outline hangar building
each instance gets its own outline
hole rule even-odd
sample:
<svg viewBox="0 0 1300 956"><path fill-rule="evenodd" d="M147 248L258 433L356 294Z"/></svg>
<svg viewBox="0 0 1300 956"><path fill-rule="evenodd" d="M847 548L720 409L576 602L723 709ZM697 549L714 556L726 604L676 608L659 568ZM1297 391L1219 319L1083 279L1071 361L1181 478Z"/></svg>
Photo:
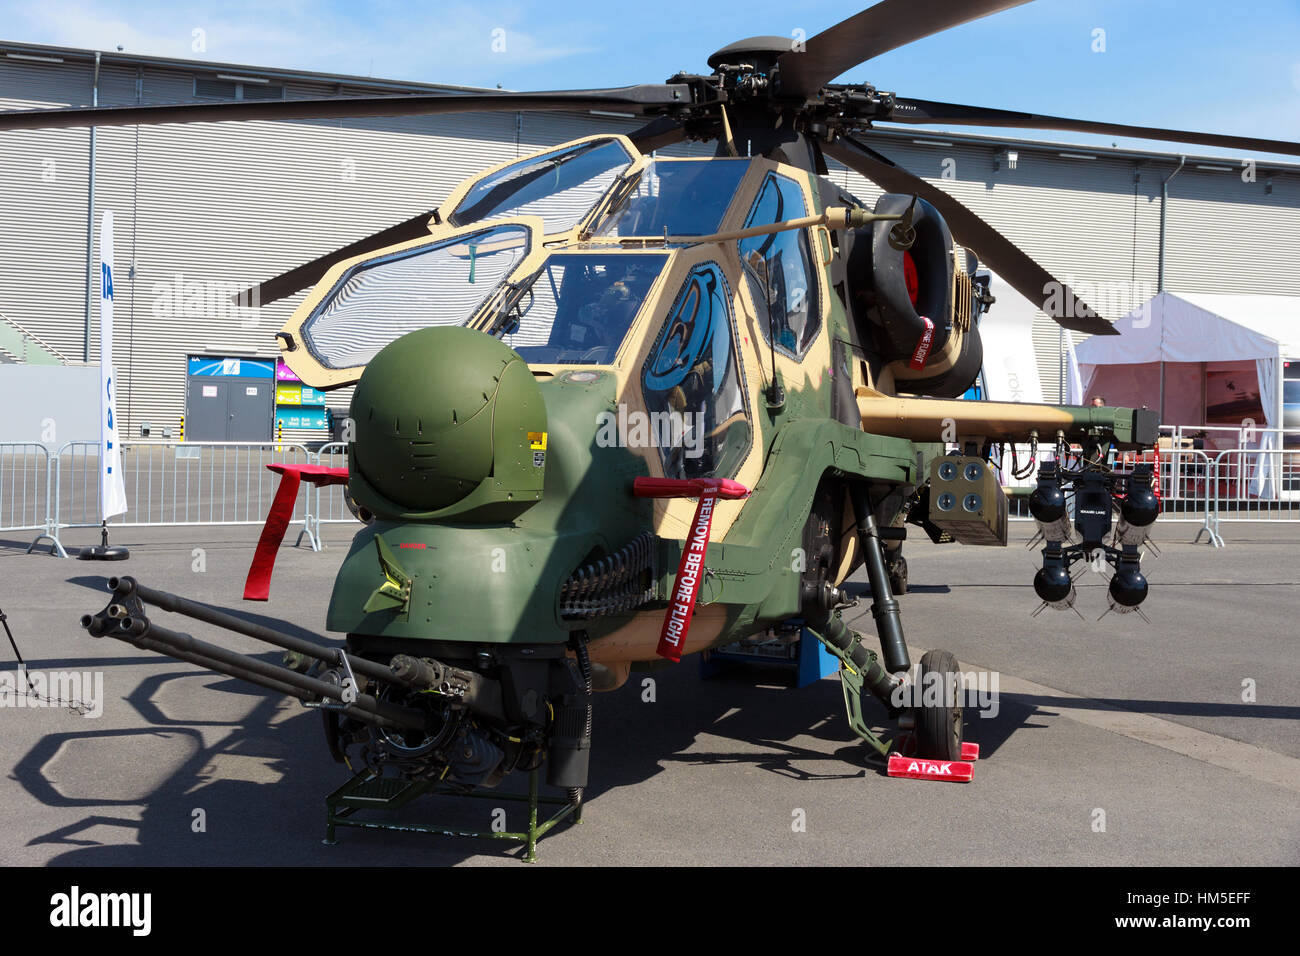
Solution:
<svg viewBox="0 0 1300 956"><path fill-rule="evenodd" d="M195 395L225 395L227 415L204 416L192 407L186 437L193 440L264 440L279 420L286 440L326 440L326 408L345 413L350 389L323 394L286 383L276 392L276 333L305 293L263 307L254 319L229 304L228 295L434 206L462 179L489 166L549 145L604 131L631 131L639 124L625 116L559 113L258 122L8 132L0 135L0 361L74 365L98 362L98 217L111 208L116 221L115 355L122 436L175 437ZM1300 164L1261 161L1249 171L1238 160L910 130L865 133L864 141L964 202L1114 320L1164 287L1184 292L1296 294L1300 286ZM454 91L463 88L0 41L0 109L266 99L329 95ZM1039 314L1032 338L1047 401L1059 400L1062 343L1057 326ZM834 163L831 173L868 204L880 191ZM675 150L707 154L711 147L695 144Z"/></svg>

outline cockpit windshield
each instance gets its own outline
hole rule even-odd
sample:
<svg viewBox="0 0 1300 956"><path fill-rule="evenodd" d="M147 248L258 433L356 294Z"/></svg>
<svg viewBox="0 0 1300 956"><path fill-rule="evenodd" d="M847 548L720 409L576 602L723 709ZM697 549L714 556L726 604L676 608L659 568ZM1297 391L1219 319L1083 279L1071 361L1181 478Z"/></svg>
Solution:
<svg viewBox="0 0 1300 956"><path fill-rule="evenodd" d="M610 364L668 257L661 253L598 253L553 254L515 296L496 323L504 342L513 348L530 364Z"/></svg>
<svg viewBox="0 0 1300 956"><path fill-rule="evenodd" d="M462 226L492 218L534 216L542 217L547 234L564 232L572 228L588 214L616 180L632 163L634 158L617 139L585 142L519 161L484 178L472 187L449 217L451 224Z"/></svg>
<svg viewBox="0 0 1300 956"><path fill-rule="evenodd" d="M530 246L530 230L522 224L504 224L394 252L363 263L348 270L303 324L300 333L308 349L324 367L334 369L351 368L366 364L381 348L406 333L429 326L465 324L527 254Z"/></svg>
<svg viewBox="0 0 1300 956"><path fill-rule="evenodd" d="M647 165L636 187L598 229L600 235L613 237L701 236L716 233L749 164L749 159L657 160Z"/></svg>

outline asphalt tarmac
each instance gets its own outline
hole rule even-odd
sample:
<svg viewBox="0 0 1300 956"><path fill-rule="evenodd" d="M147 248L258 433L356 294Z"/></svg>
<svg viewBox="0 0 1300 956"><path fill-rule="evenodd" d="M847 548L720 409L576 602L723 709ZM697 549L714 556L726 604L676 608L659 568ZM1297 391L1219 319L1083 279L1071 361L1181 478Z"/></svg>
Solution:
<svg viewBox="0 0 1300 956"><path fill-rule="evenodd" d="M1009 548L965 548L908 540L911 589L901 603L914 661L925 647L947 647L967 668L987 674L988 706L968 713L966 737L983 748L971 784L890 779L845 724L838 676L795 690L777 670L742 668L705 680L693 658L596 698L591 782L582 825L562 827L540 843L541 865L1073 864L1098 866L1300 864L1300 525L1225 524L1226 549L1191 544L1194 524L1156 524L1162 557L1143 561L1151 586L1146 616L1108 614L1104 578L1088 570L1079 582L1078 615L1049 609L1033 618L1036 552L1024 547L1031 525L1015 522ZM105 578L117 573L292 630L320 633L333 578L354 525L326 526L326 552L282 547L269 603L254 605L239 598L258 528L125 529L114 541L132 548L129 562L106 564L24 554L26 536L0 541L0 602L32 672L79 671L103 674L102 715L82 718L64 708L0 707L1 865L518 865L519 849L503 843L411 833L341 830L338 845L324 847L324 797L349 776L327 753L317 713L225 677L84 634L77 619L106 604ZM397 819L487 829L497 802L422 799ZM274 662L263 644L173 618L174 626ZM872 636L869 595L847 614ZM501 802L510 828L523 826L521 804ZM15 673L11 649L0 643L0 677ZM68 546L93 543L96 534L73 531ZM872 702L867 716L887 729L885 710Z"/></svg>

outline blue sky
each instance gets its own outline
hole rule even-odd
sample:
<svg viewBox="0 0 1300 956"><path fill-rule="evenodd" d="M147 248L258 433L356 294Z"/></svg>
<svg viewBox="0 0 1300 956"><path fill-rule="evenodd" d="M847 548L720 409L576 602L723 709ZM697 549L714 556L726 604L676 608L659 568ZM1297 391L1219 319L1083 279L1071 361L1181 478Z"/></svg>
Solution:
<svg viewBox="0 0 1300 956"><path fill-rule="evenodd" d="M130 52L486 87L562 89L661 81L680 69L705 72L707 55L730 41L753 34L813 35L861 9L851 0L799 0L798 4L758 0L667 0L633 5L603 0L419 3L355 0L224 0L212 3L164 0L0 0L0 38L113 50L120 43ZM1238 0L1236 4L1198 0L1039 0L885 54L842 78L911 96L1090 119L1300 140L1300 0ZM1084 143L1113 141L1075 134L1026 134L1030 137ZM492 52L494 30L503 33L505 52ZM1105 51L1095 52L1096 30L1104 30ZM203 30L204 51L195 52L195 30ZM1151 145L1120 139L1119 146Z"/></svg>

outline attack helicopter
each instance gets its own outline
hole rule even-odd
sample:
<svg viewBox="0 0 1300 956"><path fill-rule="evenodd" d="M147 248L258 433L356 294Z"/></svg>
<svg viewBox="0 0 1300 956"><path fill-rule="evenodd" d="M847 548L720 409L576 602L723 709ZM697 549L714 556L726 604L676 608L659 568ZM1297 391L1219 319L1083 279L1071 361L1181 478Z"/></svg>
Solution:
<svg viewBox="0 0 1300 956"><path fill-rule="evenodd" d="M840 660L847 718L860 737L883 754L890 748L863 716L865 694L878 698L928 757L957 760L963 750L960 701L899 707L897 693L911 667L896 593L906 584L900 546L910 526L937 540L1005 546L1007 497L988 459L996 443L1041 443L1060 452L1040 476L1033 507L1047 542L1037 591L1046 604L1068 604L1071 561L1101 553L1114 567L1112 606L1134 608L1146 593L1136 553L1155 514L1149 474L1110 474L1100 449L1151 447L1159 424L1150 410L958 401L982 368L979 317L993 305L982 263L1068 330L1113 335L1112 326L1010 241L953 198L854 138L876 122L1085 131L1300 155L1300 144L1093 122L920 100L831 80L875 55L1027 0L885 0L798 45L778 36L740 40L709 57L709 73L674 75L663 84L563 92L434 94L32 111L0 114L0 128L562 110L618 111L645 118L639 130L590 136L505 163L464 181L440 206L261 284L261 303L313 288L277 336L284 360L304 382L322 390L351 386L347 495L363 522L338 573L324 624L346 638L346 651L264 627L122 577L107 608L82 620L92 636L108 636L244 679L321 708L330 752L359 773L330 799L330 833L363 803L382 804L402 785L467 792L496 785L513 770L529 772L534 810L539 769L579 809L592 747L592 693L620 688L634 669L657 666L799 621ZM294 655L280 667L195 639L149 619L146 604L263 640ZM865 566L880 651L844 623L846 577ZM829 157L886 190L870 210L828 177ZM656 151L688 140L717 143L714 157L665 157ZM950 652L928 651L916 679L957 670ZM1063 490L1074 482L1081 503L1074 521L1066 517ZM1082 447L1081 465L1069 467L1068 446Z"/></svg>

